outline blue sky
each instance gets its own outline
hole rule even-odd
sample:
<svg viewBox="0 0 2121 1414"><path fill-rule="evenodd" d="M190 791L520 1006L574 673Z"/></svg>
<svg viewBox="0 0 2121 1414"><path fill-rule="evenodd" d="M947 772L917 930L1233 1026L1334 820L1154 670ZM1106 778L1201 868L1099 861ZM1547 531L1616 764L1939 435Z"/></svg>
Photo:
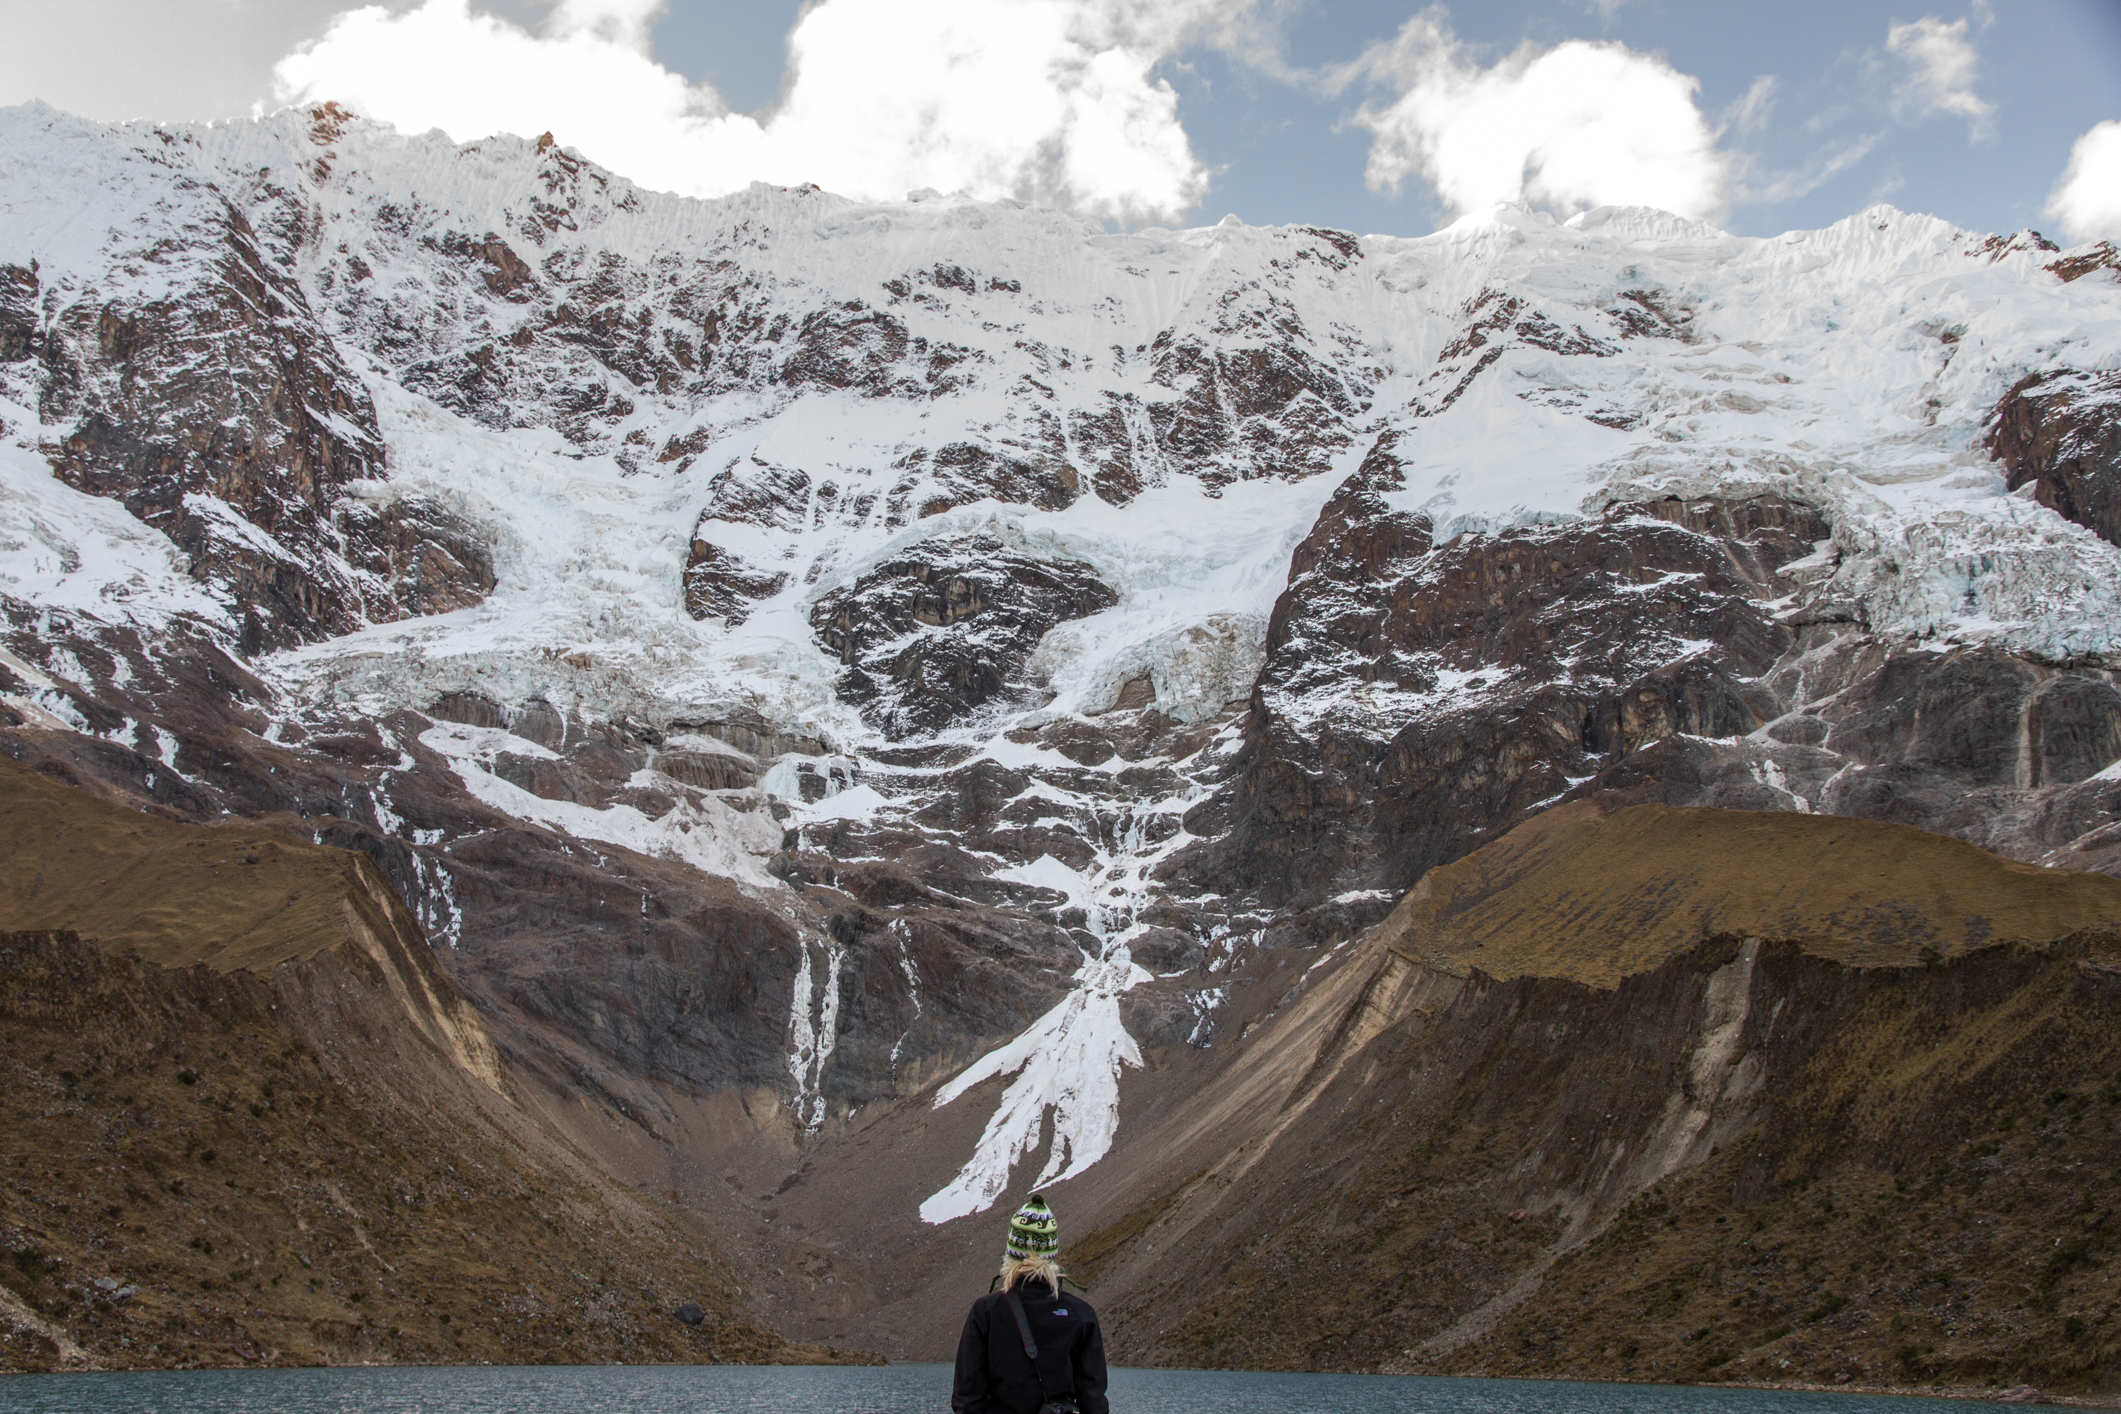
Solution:
<svg viewBox="0 0 2121 1414"><path fill-rule="evenodd" d="M1603 38L1659 54L1700 82L1701 107L1713 115L1740 101L1763 74L1781 80L1767 124L1742 140L1772 169L1798 172L1836 146L1876 133L1877 144L1863 160L1799 198L1731 207L1718 224L1745 235L1824 226L1880 199L1985 231L2036 226L2075 140L2100 120L2121 119L2121 0L2000 0L1986 28L1968 6L1787 0L1777 4L1630 0L1604 16L1596 5L1562 0L1491 0L1449 7L1458 34L1498 58L1520 44ZM1306 222L1367 232L1422 233L1448 218L1428 184L1414 178L1396 196L1367 189L1363 177L1370 136L1346 122L1351 102L1308 93L1199 46L1166 59L1160 71L1180 94L1179 118L1214 175L1197 220L1233 213L1251 224ZM710 81L740 111L763 111L777 99L785 72L785 39L802 6L794 0L676 0L653 32L657 57L691 78ZM1944 116L1904 121L1891 113L1885 43L1890 26L1925 16L1965 19L1982 64L1977 89L1996 109L1993 137L1975 141L1964 123ZM1426 6L1373 0L1313 0L1284 29L1291 64L1307 69L1347 62Z"/></svg>
<svg viewBox="0 0 2121 1414"><path fill-rule="evenodd" d="M812 181L850 195L892 199L922 186L1049 201L1118 223L1307 222L1370 232L1421 234L1500 193L1563 212L1612 200L1663 205L1749 235L1825 225L1880 199L1981 230L2037 226L2060 239L2121 234L2121 0L1974 0L1753 4L1656 0L1505 0L1432 6L1364 0L811 0L389 0L357 11L341 0L0 0L0 104L34 98L100 118L204 119L335 97L411 132L437 126L464 142L498 131L546 131L645 185L706 195L758 181ZM2070 233L2047 207L2078 147Z"/></svg>

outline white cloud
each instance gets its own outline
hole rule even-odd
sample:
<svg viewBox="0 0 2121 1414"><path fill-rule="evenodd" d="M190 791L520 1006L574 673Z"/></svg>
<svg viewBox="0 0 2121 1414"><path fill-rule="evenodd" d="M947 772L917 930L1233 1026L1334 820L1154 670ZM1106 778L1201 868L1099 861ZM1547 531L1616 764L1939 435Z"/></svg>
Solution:
<svg viewBox="0 0 2121 1414"><path fill-rule="evenodd" d="M780 107L763 121L730 112L718 94L660 66L649 52L648 32L663 0L564 0L537 34L469 9L467 0L428 0L400 14L376 4L340 15L322 39L284 58L275 73L283 102L335 100L412 132L439 127L461 142L503 131L530 136L549 129L563 143L649 187L705 196L736 190L754 180L816 184L851 197L897 198L917 188L1042 199L1110 218L1178 214L1202 198L1207 176L1176 116L1176 93L1153 72L1156 63L1196 34L1229 43L1252 6L1165 0L821 0L806 10L789 37L790 81Z"/></svg>
<svg viewBox="0 0 2121 1414"><path fill-rule="evenodd" d="M1724 109L1719 115L1720 124L1742 134L1755 133L1765 128L1773 110L1781 83L1775 74L1759 76L1741 98Z"/></svg>
<svg viewBox="0 0 2121 1414"><path fill-rule="evenodd" d="M2121 121L2108 120L2095 125L2075 142L2067 169L2050 198L2047 211L2073 240L2107 239L2121 240Z"/></svg>
<svg viewBox="0 0 2121 1414"><path fill-rule="evenodd" d="M1963 19L1947 24L1933 16L1888 27L1887 49L1903 61L1905 73L1893 90L1895 115L1910 121L1940 115L1958 115L1968 119L1971 138L1982 139L1991 135L1994 106L1979 96L1974 87L1980 65L1979 54L1968 38L1969 22Z"/></svg>
<svg viewBox="0 0 2121 1414"><path fill-rule="evenodd" d="M1766 170L1752 154L1740 153L1732 159L1730 197L1735 206L1775 206L1804 197L1862 162L1879 143L1883 133L1863 134L1821 151L1800 169Z"/></svg>
<svg viewBox="0 0 2121 1414"><path fill-rule="evenodd" d="M1419 173L1455 211L1520 199L1570 212L1601 205L1648 205L1699 219L1719 210L1727 163L1696 101L1698 82L1658 58L1613 42L1571 40L1544 50L1528 43L1490 68L1471 61L1436 7L1408 21L1393 41L1375 46L1339 78L1343 84L1361 76L1399 88L1399 96L1383 108L1365 104L1354 120L1374 133L1367 175L1372 188L1397 190L1406 177Z"/></svg>

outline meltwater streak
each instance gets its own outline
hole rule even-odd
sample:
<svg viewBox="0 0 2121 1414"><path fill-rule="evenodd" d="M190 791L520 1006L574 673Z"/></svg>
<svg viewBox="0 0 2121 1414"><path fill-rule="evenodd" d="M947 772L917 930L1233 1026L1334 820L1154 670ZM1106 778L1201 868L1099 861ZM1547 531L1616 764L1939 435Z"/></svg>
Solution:
<svg viewBox="0 0 2121 1414"><path fill-rule="evenodd" d="M950 1368L936 1363L880 1367L562 1367L331 1369L97 1373L0 1377L0 1414L58 1414L94 1408L100 1414L635 1414L937 1414L948 1405ZM1109 1391L1116 1414L1934 1414L1966 1408L1963 1401L1847 1394L1667 1386L1357 1375L1117 1370Z"/></svg>

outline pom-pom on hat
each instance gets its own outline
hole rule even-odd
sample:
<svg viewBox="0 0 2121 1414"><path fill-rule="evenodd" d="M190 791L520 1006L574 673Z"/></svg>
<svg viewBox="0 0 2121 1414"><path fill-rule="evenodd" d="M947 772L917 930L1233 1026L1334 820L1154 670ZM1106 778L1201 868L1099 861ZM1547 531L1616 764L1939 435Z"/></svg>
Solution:
<svg viewBox="0 0 2121 1414"><path fill-rule="evenodd" d="M1012 1217L1009 1225L1006 1252L1007 1259L1013 1261L1034 1257L1054 1258L1059 1251L1058 1228L1057 1220L1042 1195L1033 1194Z"/></svg>

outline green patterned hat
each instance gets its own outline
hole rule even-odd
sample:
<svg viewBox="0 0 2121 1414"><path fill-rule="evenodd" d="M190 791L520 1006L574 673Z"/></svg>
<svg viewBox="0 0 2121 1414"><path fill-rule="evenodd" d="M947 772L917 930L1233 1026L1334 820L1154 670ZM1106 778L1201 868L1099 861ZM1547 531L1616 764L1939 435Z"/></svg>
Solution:
<svg viewBox="0 0 2121 1414"><path fill-rule="evenodd" d="M1058 1223L1042 1195L1033 1194L1013 1216L1009 1225L1006 1255L1012 1261L1035 1257L1054 1258L1059 1252Z"/></svg>

